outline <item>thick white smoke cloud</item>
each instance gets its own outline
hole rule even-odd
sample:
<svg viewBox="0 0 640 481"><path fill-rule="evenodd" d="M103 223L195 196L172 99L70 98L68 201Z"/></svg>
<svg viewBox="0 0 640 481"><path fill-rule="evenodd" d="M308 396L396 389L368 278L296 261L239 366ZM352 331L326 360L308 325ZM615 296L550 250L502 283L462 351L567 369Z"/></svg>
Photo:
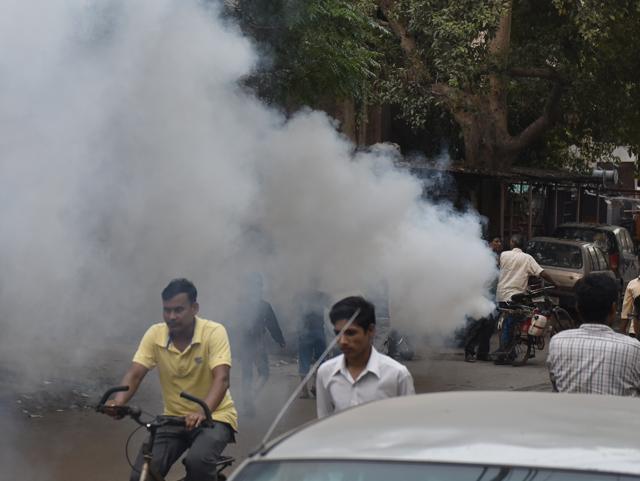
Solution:
<svg viewBox="0 0 640 481"><path fill-rule="evenodd" d="M212 318L224 317L239 294L239 280L246 271L261 271L267 282L269 298L286 310L297 292L314 285L336 295L360 290L385 278L391 292L392 312L423 332L450 333L467 315L487 312L486 288L495 273L494 260L480 238L479 217L421 201L422 183L393 166L395 151L383 146L354 155L354 146L337 133L331 119L319 112L303 111L289 119L266 107L240 87L239 80L250 73L256 60L254 50L233 26L221 22L213 5L189 0L52 0L37 3L0 0L0 213L2 336L0 353L26 352L33 369L60 369L88 362L95 345L131 331L137 335L160 317L159 292L169 279L180 275L194 279L201 293L202 313Z"/></svg>

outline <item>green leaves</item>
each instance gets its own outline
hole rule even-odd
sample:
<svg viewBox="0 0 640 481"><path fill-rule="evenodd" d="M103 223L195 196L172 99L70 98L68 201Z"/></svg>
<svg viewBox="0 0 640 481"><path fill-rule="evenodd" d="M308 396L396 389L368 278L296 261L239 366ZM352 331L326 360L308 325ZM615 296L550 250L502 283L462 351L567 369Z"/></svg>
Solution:
<svg viewBox="0 0 640 481"><path fill-rule="evenodd" d="M439 136L439 143L460 147L460 130L452 119L467 115L494 115L489 106L492 102L508 113L508 135L517 136L545 113L554 81L543 75L511 75L515 68L532 71L552 70L565 80L561 98L554 101L560 113L556 123L545 127L546 137L539 138L518 153L518 163L555 163L576 165L601 155L613 145L625 145L640 151L640 34L640 0L384 0L237 0L237 15L246 32L253 36L269 60L251 81L262 95L279 103L319 105L337 98L355 98L356 104L381 103L391 105L396 116L422 136ZM581 153L580 162L575 158L576 145ZM501 20L510 30L500 30ZM407 49L406 39L413 45Z"/></svg>
<svg viewBox="0 0 640 481"><path fill-rule="evenodd" d="M268 2L256 0L241 0L238 10L238 16L245 29L260 41L262 47L270 53L273 63L262 72L263 87L261 93L277 100L289 102L315 103L331 97L363 99L368 96L369 85L379 72L381 56L375 47L380 38L388 34L375 19L375 2L367 0L275 0ZM269 26L260 30L253 28L250 18L259 18Z"/></svg>

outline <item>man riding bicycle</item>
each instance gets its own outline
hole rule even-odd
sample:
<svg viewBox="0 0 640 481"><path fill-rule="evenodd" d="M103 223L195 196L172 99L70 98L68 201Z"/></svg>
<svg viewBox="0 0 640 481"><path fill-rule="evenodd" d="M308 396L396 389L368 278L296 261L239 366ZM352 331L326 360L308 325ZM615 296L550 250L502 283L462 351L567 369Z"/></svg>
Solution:
<svg viewBox="0 0 640 481"><path fill-rule="evenodd" d="M157 366L162 390L165 415L185 417L185 426L164 426L158 430L154 445L152 466L163 477L185 451L189 450L183 461L186 468L186 481L217 481L216 464L227 444L235 441L234 437L237 429L237 413L228 389L231 361L231 354L226 330L221 324L198 317L197 291L193 283L185 279L173 279L162 292L164 322L152 325L143 336L131 366L120 383L129 387L128 391L119 393L106 406L125 406L135 393L147 372ZM193 403L179 396L183 390L205 401L212 413L213 425L209 427L200 426L206 418L201 411L195 411ZM137 481L144 461L141 449L131 475L131 481ZM119 416L115 410L110 413L114 418Z"/></svg>
<svg viewBox="0 0 640 481"><path fill-rule="evenodd" d="M503 252L500 257L500 268L496 296L497 302L503 305L511 301L513 296L517 294L523 294L527 292L528 280L530 276L540 277L552 284L554 279L538 264L532 256L523 252L524 240L521 235L513 235L510 240L511 250ZM504 320L500 342L500 349L494 353L495 362L499 364L509 360L505 359L511 339L511 331L517 319L510 315Z"/></svg>

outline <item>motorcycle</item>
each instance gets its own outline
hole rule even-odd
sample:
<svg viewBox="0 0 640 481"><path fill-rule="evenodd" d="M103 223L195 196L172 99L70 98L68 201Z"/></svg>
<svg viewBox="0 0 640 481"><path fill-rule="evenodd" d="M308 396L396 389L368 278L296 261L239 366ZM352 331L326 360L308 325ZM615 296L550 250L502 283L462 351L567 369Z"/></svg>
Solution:
<svg viewBox="0 0 640 481"><path fill-rule="evenodd" d="M514 366L522 366L531 358L535 357L536 349L541 350L545 348L547 336L552 336L556 333L566 329L574 328L576 324L570 314L564 309L553 303L547 293L554 286L550 286L535 290L531 290L524 294L518 294L513 296L510 302L502 304L499 308L500 314L498 322L498 331L503 331L507 317L511 317L509 341L500 347L501 355L495 362L504 364L509 363Z"/></svg>

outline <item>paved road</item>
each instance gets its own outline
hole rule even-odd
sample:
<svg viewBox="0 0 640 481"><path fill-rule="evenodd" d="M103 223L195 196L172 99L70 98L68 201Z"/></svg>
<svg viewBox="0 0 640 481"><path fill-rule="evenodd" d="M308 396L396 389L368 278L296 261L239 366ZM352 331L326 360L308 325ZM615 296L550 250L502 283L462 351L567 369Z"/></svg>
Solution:
<svg viewBox="0 0 640 481"><path fill-rule="evenodd" d="M135 426L131 421L115 421L86 409L79 408L57 412L42 408L42 417L28 418L22 411L23 405L15 403L21 398L6 387L0 402L0 427L3 433L0 461L3 467L3 479L21 479L27 481L110 481L128 479L129 470L124 455L125 440ZM540 353L524 367L496 366L491 363L465 363L461 352L451 349L437 349L423 352L421 358L407 364L414 377L417 392L426 392L456 390L550 390L544 363L545 353ZM296 364L273 357L271 380L257 398L259 416L254 418L242 417L240 432L235 445L229 447L228 453L240 459L258 444L262 435L298 381ZM282 432L314 419L314 400L296 400L276 433ZM136 403L150 412L158 412L161 408L155 376L151 375L135 399ZM118 376L127 362L126 356L114 363L114 376ZM132 445L138 445L142 437L140 432L133 436ZM171 473L170 479L175 479L180 472L180 467ZM232 379L233 386L240 386L235 372ZM100 373L108 378L108 373Z"/></svg>

